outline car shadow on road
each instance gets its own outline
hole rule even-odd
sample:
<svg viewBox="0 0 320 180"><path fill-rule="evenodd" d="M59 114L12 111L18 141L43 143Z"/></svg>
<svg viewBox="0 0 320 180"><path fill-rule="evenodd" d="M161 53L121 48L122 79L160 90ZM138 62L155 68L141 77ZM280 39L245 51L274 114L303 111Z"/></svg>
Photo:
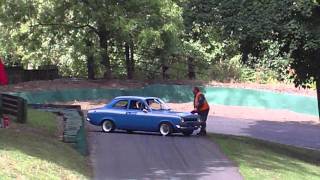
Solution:
<svg viewBox="0 0 320 180"><path fill-rule="evenodd" d="M110 133L106 133L101 130L88 130L89 134L90 132L97 133L102 133L107 135L110 134L123 134L138 135L142 135L157 136L164 137L160 133L156 132L151 132L135 131L130 132L123 130L116 130ZM200 137L196 135L195 134L195 133L189 136L186 136L182 134L178 133L174 133L167 136L166 137Z"/></svg>

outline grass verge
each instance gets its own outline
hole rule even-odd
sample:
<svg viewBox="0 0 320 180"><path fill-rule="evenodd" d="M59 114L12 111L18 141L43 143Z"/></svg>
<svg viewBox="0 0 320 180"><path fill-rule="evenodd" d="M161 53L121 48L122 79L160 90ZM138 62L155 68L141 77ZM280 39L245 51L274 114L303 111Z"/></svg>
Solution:
<svg viewBox="0 0 320 180"><path fill-rule="evenodd" d="M244 179L252 180L273 179L300 180L304 179L311 180L320 180L320 151L311 150L273 143L265 141L253 139L252 138L227 135L210 134L210 138L214 140L221 148L226 155L237 164Z"/></svg>
<svg viewBox="0 0 320 180"><path fill-rule="evenodd" d="M27 123L30 127L40 129L45 131L49 133L49 134L53 134L56 132L57 128L57 124L56 115L53 114L53 113L41 111L33 109L28 109L27 119Z"/></svg>
<svg viewBox="0 0 320 180"><path fill-rule="evenodd" d="M34 110L30 110L28 118L28 123L24 125L12 123L11 127L7 129L0 129L0 179L78 179L89 179L91 175L90 169L87 165L86 158L80 154L68 144L59 141L57 137L44 133L39 134L39 129L54 132L57 126L53 113L37 112Z"/></svg>

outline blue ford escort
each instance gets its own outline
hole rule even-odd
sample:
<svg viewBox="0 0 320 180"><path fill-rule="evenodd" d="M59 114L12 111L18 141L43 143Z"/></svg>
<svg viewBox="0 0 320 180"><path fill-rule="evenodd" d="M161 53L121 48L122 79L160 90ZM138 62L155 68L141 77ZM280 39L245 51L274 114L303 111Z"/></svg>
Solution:
<svg viewBox="0 0 320 180"><path fill-rule="evenodd" d="M200 127L200 123L198 115L184 112L177 112L171 111L169 107L160 99L156 97L149 97L127 96L121 96L115 98L108 104L101 108L93 109L89 110L87 116L87 121L94 125L101 126L104 132L111 132L117 129L126 130L129 132L136 131L159 132L164 136L170 135L172 133L182 133L185 135L191 135L195 129L196 130Z"/></svg>

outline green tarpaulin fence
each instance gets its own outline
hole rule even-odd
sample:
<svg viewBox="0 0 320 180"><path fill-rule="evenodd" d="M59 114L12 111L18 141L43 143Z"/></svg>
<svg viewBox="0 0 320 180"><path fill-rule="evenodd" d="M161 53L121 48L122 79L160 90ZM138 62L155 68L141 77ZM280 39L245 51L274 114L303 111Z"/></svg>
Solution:
<svg viewBox="0 0 320 180"><path fill-rule="evenodd" d="M317 100L315 97L303 96L260 90L256 90L233 88L211 87L206 87L202 89L206 95L207 99L210 104L240 106L255 107L271 109L284 109L292 111L316 116L318 115ZM29 103L40 103L61 102L77 100L109 99L116 97L114 96L127 95L152 96L160 97L168 102L190 102L194 99L191 91L192 87L183 85L163 85L157 84L155 85L150 85L143 88L129 89L91 89L87 88L83 89L76 89L58 90L35 92L19 92L15 94L27 99Z"/></svg>

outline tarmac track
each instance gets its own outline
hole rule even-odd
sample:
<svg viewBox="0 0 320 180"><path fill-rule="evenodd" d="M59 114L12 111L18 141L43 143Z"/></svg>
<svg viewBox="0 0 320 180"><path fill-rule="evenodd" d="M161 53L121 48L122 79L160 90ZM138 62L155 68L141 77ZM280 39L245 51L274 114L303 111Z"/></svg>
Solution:
<svg viewBox="0 0 320 180"><path fill-rule="evenodd" d="M90 157L93 163L94 175L94 179L194 179L227 180L242 179L237 167L221 152L216 144L207 138L194 136L189 137L185 137L181 135L176 135L169 137L163 137L156 133L138 133L128 134L127 132L103 133L99 127L88 125L89 131ZM208 118L207 127L208 132L246 136L289 145L320 150L320 126L307 122L276 122L264 120L236 119L212 116Z"/></svg>
<svg viewBox="0 0 320 180"><path fill-rule="evenodd" d="M181 135L176 135L168 137L163 137L158 134L146 133L139 133L129 134L126 132L105 133L101 132L100 127L94 127L89 125L88 139L90 146L90 160L91 158L94 174L94 179L153 179L179 179L183 180L187 179L234 180L242 179L237 167L221 152L216 144L207 138L194 136L189 137L185 137Z"/></svg>

